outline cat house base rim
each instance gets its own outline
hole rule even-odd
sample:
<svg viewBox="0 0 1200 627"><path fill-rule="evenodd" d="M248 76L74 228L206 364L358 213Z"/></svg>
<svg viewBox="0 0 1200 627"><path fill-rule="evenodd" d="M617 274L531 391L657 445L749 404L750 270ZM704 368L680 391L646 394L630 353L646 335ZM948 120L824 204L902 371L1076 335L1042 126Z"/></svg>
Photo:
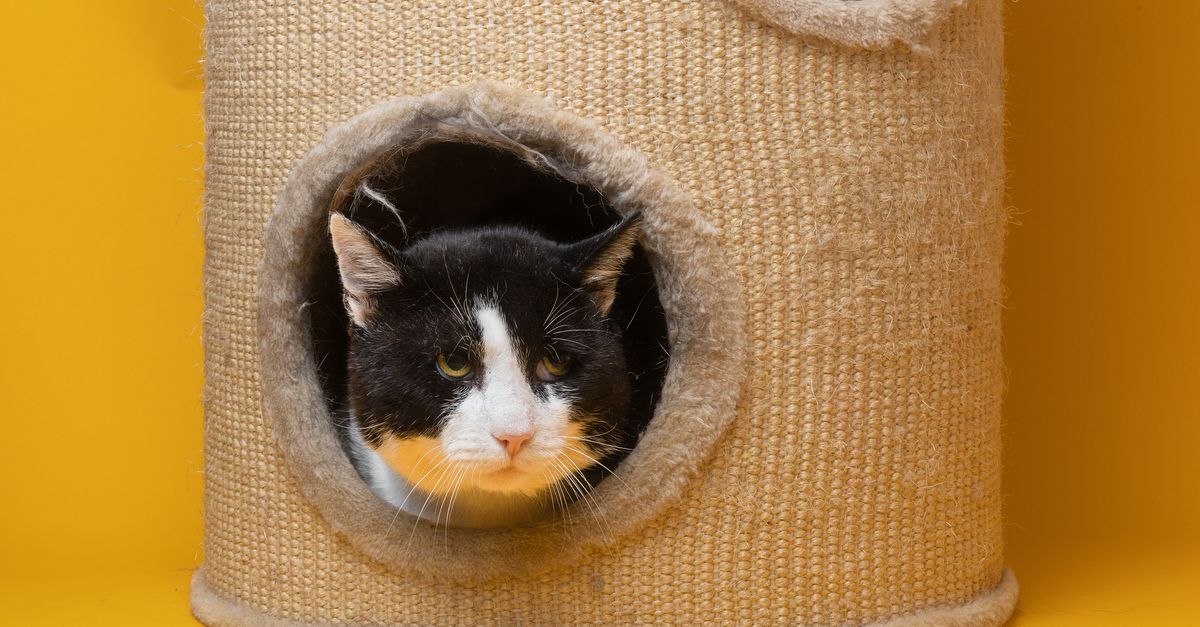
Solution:
<svg viewBox="0 0 1200 627"><path fill-rule="evenodd" d="M924 626L945 627L1002 624L1013 614L1018 598L1019 584L1011 569L1005 568L998 583L992 588L958 605L929 607L916 612L874 623L873 627L911 627ZM209 584L205 577L203 568L198 568L191 577L190 596L192 612L196 619L212 627L255 625L263 627L322 627L322 623L297 621L275 616L224 595Z"/></svg>

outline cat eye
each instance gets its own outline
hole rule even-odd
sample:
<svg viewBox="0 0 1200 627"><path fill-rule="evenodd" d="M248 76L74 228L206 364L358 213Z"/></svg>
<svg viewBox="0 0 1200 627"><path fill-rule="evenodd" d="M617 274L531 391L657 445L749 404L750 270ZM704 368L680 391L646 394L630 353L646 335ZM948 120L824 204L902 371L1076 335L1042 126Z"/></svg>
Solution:
<svg viewBox="0 0 1200 627"><path fill-rule="evenodd" d="M439 354L436 359L437 368L440 374L444 377L453 380L461 380L467 378L473 371L472 367L468 359L464 355L457 353L453 353L449 355L443 354Z"/></svg>
<svg viewBox="0 0 1200 627"><path fill-rule="evenodd" d="M571 365L571 361L569 357L555 354L548 354L542 358L537 367L536 372L539 379L545 382L552 382L564 376L569 372Z"/></svg>

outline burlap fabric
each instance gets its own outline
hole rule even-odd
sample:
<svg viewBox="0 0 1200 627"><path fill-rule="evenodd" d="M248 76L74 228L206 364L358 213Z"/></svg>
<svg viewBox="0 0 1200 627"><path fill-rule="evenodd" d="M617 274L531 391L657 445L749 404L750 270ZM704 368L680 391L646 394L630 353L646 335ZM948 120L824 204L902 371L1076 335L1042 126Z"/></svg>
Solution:
<svg viewBox="0 0 1200 627"><path fill-rule="evenodd" d="M193 583L194 612L209 624L324 623L631 623L635 622L864 623L894 619L943 624L998 624L1012 611L1016 583L1003 572L1000 534L1000 256L1006 215L1001 207L1001 10L996 0L973 0L932 22L919 51L900 46L874 51L819 41L822 32L787 33L719 0L693 2L263 3L209 2L206 115L209 132L206 219L206 564ZM370 558L311 504L285 459L263 407L256 291L267 220L292 169L337 124L394 96L426 94L486 77L546 96L559 109L596 121L690 193L700 214L712 225L740 293L746 322L745 389L731 427L680 495L649 520L559 562L509 577L439 579Z"/></svg>

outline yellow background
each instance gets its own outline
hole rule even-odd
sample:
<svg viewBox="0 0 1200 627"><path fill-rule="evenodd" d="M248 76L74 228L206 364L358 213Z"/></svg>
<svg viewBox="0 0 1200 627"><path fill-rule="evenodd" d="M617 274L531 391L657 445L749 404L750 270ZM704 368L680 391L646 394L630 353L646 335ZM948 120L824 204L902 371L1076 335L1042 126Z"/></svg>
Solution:
<svg viewBox="0 0 1200 627"><path fill-rule="evenodd" d="M201 556L201 353L202 9L196 1L23 3L0 2L0 170L5 206L0 242L0 624L188 624L187 578ZM1006 342L1011 379L1006 408L1007 553L1024 589L1016 625L1200 624L1200 385L1200 184L1200 2L1174 1L1021 0L1008 2L1010 203L1018 217L1008 240Z"/></svg>

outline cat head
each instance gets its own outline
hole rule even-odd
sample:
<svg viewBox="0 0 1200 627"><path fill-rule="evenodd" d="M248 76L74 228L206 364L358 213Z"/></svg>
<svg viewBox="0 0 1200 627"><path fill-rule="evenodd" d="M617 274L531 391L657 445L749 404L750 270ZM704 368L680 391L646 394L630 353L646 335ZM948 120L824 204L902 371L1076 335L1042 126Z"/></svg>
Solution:
<svg viewBox="0 0 1200 627"><path fill-rule="evenodd" d="M498 494L536 494L573 474L595 468L629 441L630 385L620 330L607 316L615 298L618 280L639 236L640 216L633 214L604 232L575 243L561 244L517 227L489 227L433 232L398 250L343 215L333 213L329 222L351 324L347 392L363 441L413 487L435 494L470 488Z"/></svg>

